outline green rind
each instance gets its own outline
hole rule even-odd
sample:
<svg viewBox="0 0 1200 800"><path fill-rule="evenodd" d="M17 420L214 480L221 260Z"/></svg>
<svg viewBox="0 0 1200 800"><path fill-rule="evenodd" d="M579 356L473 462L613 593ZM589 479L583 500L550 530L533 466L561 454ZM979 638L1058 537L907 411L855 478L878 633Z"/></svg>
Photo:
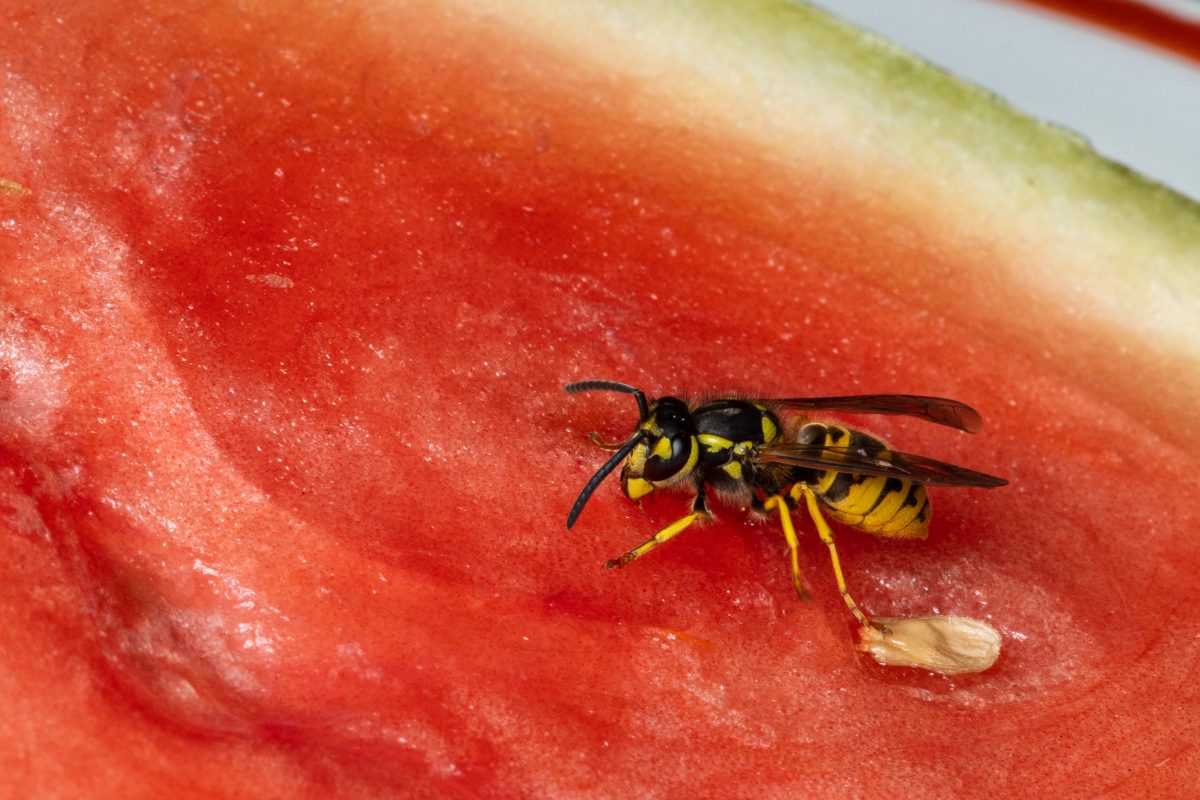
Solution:
<svg viewBox="0 0 1200 800"><path fill-rule="evenodd" d="M524 31L580 59L591 59L608 74L630 77L654 94L654 103L673 103L675 115L741 138L785 162L814 157L812 148L843 141L844 163L856 163L863 174L878 171L921 176L922 185L911 195L956 208L961 218L976 220L979 227L1029 237L1021 245L1038 257L1012 263L1012 276L1043 296L1057 292L1079 314L1138 337L1151 337L1200 360L1200 205L1096 154L1082 137L1018 112L998 97L951 76L903 50L810 6L776 0L583 0L548 10L532 0L505 0L492 6Z"/></svg>
<svg viewBox="0 0 1200 800"><path fill-rule="evenodd" d="M812 6L778 0L693 0L644 4L631 0L604 0L601 4L639 22L648 21L650 8L680 37L704 45L710 64L698 67L708 82L721 82L724 69L736 63L743 79L752 76L758 96L741 94L747 104L789 93L781 78L792 86L821 82L825 94L836 95L840 103L855 104L860 115L888 140L905 130L934 153L968 149L973 159L1000 166L1005 174L1014 166L1044 167L1062 189L1078 197L1123 204L1131 216L1118 219L1122 228L1152 224L1170 235L1167 244L1177 244L1181 254L1200 254L1200 204L1097 154L1083 137L1067 129L1040 121L1020 112L999 97L951 75L882 38L856 28ZM780 125L791 137L805 126ZM795 121L781 116L779 123Z"/></svg>

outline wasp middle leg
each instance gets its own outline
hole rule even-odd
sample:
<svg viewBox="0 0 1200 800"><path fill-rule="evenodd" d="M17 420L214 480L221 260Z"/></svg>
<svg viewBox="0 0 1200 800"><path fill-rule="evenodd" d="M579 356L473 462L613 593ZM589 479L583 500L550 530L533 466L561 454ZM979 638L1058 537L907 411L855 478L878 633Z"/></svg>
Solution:
<svg viewBox="0 0 1200 800"><path fill-rule="evenodd" d="M844 578L832 531L820 511L817 498L809 486L798 482L789 492L789 496L797 502L803 496L808 512L816 527L821 540L825 543L829 551L838 589L850 611L863 627L874 627L887 632L886 630L872 622L860 608L850 594ZM776 504L782 509L787 505L782 500Z"/></svg>
<svg viewBox="0 0 1200 800"><path fill-rule="evenodd" d="M787 500L780 495L773 495L766 500L762 507L765 512L778 509L782 528L788 545L791 569L791 577L794 588L800 598L806 600L810 598L804 586L800 570L798 547L798 539L793 525Z"/></svg>

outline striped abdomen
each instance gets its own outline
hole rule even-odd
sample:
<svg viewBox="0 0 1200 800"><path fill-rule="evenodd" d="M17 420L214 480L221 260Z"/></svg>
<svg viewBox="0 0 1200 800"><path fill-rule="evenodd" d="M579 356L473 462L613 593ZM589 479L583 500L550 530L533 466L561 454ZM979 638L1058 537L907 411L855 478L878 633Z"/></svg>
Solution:
<svg viewBox="0 0 1200 800"><path fill-rule="evenodd" d="M825 471L816 473L812 489L835 518L845 524L876 535L893 538L926 538L931 511L930 503L924 486L901 478ZM860 447L870 451L888 450L887 445L870 435L835 425L827 425L825 441L826 446Z"/></svg>

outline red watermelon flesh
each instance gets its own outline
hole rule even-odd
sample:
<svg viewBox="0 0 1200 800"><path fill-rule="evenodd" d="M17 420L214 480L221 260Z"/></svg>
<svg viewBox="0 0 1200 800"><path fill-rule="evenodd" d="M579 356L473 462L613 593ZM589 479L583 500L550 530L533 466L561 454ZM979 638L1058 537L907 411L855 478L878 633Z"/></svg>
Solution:
<svg viewBox="0 0 1200 800"><path fill-rule="evenodd" d="M494 797L849 796L1188 796L1200 780L1198 658L1198 460L1197 207L1095 158L1079 143L804 9L772 3L577 3L548 15L515 0L482 10L450 3L220 5L182 12L176 4L77 3L55 15L23 3L3 27L2 177L29 189L0 194L0 523L3 527L2 794L16 796ZM624 436L637 419L629 397L563 395L561 384L593 376L628 381L654 394L738 391L760 396L900 391L955 396L981 409L988 426L974 437L899 418L853 419L896 446L1010 478L999 491L935 489L931 539L897 544L843 530L838 542L856 598L876 615L962 614L987 620L1004 634L1005 651L992 671L960 678L881 668L859 656L820 541L806 528L801 551L815 603L795 599L777 526L746 523L734 509L618 573L599 567L686 510L686 497L656 497L641 511L606 484L568 535L562 521L578 490L606 456L585 435Z"/></svg>

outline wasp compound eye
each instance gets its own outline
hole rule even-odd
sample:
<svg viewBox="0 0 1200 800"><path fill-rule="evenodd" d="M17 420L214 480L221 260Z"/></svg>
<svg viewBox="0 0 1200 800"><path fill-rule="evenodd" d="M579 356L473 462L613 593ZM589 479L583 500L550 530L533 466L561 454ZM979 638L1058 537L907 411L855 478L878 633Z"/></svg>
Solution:
<svg viewBox="0 0 1200 800"><path fill-rule="evenodd" d="M646 479L652 481L664 481L679 473L687 464L690 458L692 449L692 437L685 432L669 437L660 437L655 443L650 454L646 459L642 475Z"/></svg>

